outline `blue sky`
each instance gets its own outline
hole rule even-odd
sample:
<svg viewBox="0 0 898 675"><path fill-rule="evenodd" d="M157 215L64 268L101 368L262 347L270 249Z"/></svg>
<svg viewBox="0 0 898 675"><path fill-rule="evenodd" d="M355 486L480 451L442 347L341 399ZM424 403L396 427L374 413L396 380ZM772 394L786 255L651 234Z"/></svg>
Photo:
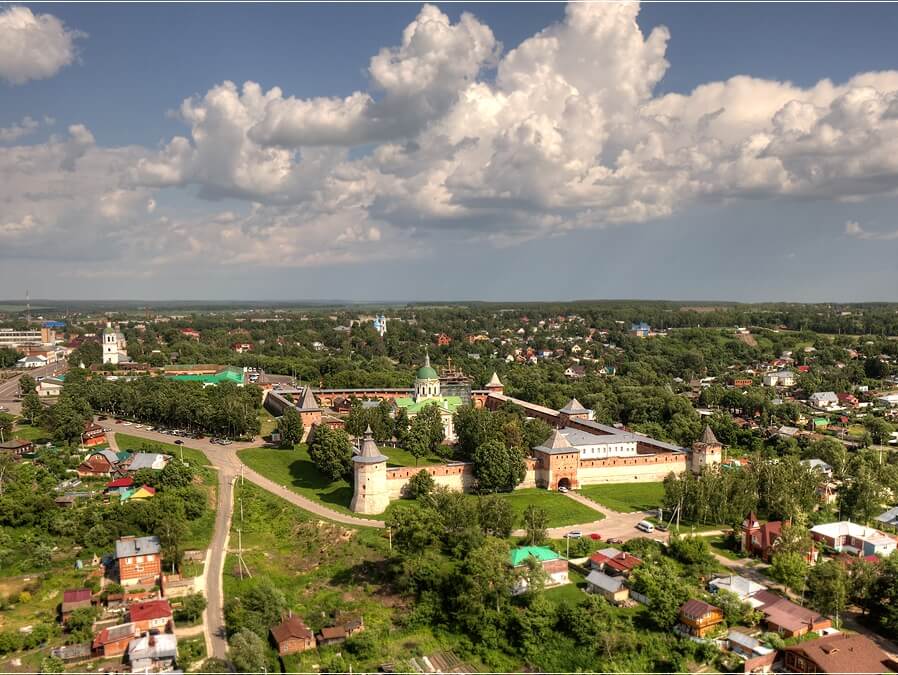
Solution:
<svg viewBox="0 0 898 675"><path fill-rule="evenodd" d="M891 300L898 276L896 231L898 88L898 9L891 5L709 4L654 3L631 12L604 3L574 13L561 4L421 4L221 5L155 5L49 4L0 6L0 41L23 40L17 54L56 54L40 67L0 50L0 257L0 296L72 298L347 299L527 299L624 297L759 300Z"/></svg>

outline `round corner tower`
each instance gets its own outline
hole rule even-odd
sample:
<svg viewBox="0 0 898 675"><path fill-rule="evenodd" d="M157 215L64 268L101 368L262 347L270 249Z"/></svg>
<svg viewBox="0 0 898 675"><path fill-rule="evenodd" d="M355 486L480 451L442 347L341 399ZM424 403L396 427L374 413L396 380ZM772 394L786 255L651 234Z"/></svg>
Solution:
<svg viewBox="0 0 898 675"><path fill-rule="evenodd" d="M387 485L386 467L387 457L381 454L373 438L370 426L366 429L359 453L352 458L354 479L354 492L350 507L353 512L365 514L379 514L384 512L388 506L390 501Z"/></svg>

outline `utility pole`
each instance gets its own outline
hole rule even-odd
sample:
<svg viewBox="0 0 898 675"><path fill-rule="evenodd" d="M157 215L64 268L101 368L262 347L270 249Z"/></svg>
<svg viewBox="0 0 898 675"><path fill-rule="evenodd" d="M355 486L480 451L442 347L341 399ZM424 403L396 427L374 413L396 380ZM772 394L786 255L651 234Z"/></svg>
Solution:
<svg viewBox="0 0 898 675"><path fill-rule="evenodd" d="M392 530L391 526L387 526L389 541L389 549L391 553L392 551Z"/></svg>

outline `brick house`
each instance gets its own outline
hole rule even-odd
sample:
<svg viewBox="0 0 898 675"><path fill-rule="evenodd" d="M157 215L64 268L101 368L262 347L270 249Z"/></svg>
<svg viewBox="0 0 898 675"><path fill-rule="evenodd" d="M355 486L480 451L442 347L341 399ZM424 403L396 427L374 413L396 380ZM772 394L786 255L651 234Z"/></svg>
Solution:
<svg viewBox="0 0 898 675"><path fill-rule="evenodd" d="M601 571L611 576L628 576L633 569L642 563L641 559L629 553L620 551L614 548L607 548L596 552L590 558L589 563L590 569Z"/></svg>
<svg viewBox="0 0 898 675"><path fill-rule="evenodd" d="M133 624L127 623L102 629L94 638L92 645L92 649L95 655L105 657L111 657L121 655L127 651L130 641L138 635L138 632Z"/></svg>
<svg viewBox="0 0 898 675"><path fill-rule="evenodd" d="M317 641L320 646L340 643L344 641L348 638L364 629L364 625L361 617L355 616L349 616L338 619L335 625L322 628L317 637Z"/></svg>
<svg viewBox="0 0 898 675"><path fill-rule="evenodd" d="M107 440L105 434L105 430L98 424L92 422L86 424L81 438L83 447L93 447L106 444Z"/></svg>
<svg viewBox="0 0 898 675"><path fill-rule="evenodd" d="M172 609L168 600L158 599L133 604L128 607L128 613L129 621L134 624L141 633L155 629L165 632L170 632L174 629Z"/></svg>
<svg viewBox="0 0 898 675"><path fill-rule="evenodd" d="M133 585L154 585L158 580L161 574L161 549L158 537L153 536L141 537L128 536L117 540L115 544L115 559L117 563L120 583L124 586Z"/></svg>
<svg viewBox="0 0 898 675"><path fill-rule="evenodd" d="M787 638L801 636L813 631L818 632L832 626L832 620L808 608L800 606L777 594L767 590L763 590L754 594L753 598L754 604L758 604L757 608L764 614L764 622L770 632L775 632Z"/></svg>
<svg viewBox="0 0 898 675"><path fill-rule="evenodd" d="M302 652L316 647L316 640L314 635L301 619L291 614L287 618L270 629L271 636L281 656Z"/></svg>
<svg viewBox="0 0 898 675"><path fill-rule="evenodd" d="M77 468L77 473L79 477L102 476L108 476L119 472L121 463L129 457L130 453L117 453L108 449L91 453Z"/></svg>

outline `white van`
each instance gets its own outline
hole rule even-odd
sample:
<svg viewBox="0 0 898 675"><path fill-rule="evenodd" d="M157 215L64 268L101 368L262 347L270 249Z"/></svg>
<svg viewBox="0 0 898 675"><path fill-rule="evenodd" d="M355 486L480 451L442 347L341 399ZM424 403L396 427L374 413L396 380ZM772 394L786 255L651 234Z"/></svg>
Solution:
<svg viewBox="0 0 898 675"><path fill-rule="evenodd" d="M636 524L636 528L644 532L649 533L654 532L655 528L653 524L645 520L643 520Z"/></svg>

